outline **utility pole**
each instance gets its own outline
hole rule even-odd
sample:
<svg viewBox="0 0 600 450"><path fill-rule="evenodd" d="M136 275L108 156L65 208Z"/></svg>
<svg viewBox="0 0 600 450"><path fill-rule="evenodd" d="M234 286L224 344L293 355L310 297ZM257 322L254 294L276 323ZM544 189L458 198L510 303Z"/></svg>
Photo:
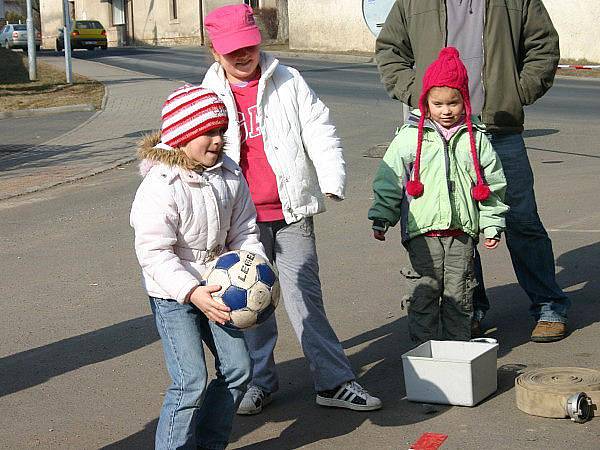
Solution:
<svg viewBox="0 0 600 450"><path fill-rule="evenodd" d="M68 0L63 0L63 11L64 25L63 29L64 43L65 63L66 73L66 81L69 85L73 83L72 76L71 41L70 43L71 27L71 21L69 11Z"/></svg>
<svg viewBox="0 0 600 450"><path fill-rule="evenodd" d="M33 17L32 0L26 0L27 14L26 24L27 28L27 49L28 53L29 73L29 78L31 82L37 80L36 54L35 33L35 29L33 21Z"/></svg>

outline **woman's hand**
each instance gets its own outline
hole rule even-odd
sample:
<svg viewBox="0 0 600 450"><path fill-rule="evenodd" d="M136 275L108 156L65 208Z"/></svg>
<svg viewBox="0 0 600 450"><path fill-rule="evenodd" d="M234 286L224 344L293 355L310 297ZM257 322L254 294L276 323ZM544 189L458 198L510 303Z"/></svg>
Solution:
<svg viewBox="0 0 600 450"><path fill-rule="evenodd" d="M222 325L230 320L230 308L214 299L211 294L217 292L222 288L218 285L210 285L208 286L199 286L192 290L189 296L190 302L203 312L209 320L213 321Z"/></svg>
<svg viewBox="0 0 600 450"><path fill-rule="evenodd" d="M492 250L498 247L500 240L498 239L486 238L483 244L487 249Z"/></svg>

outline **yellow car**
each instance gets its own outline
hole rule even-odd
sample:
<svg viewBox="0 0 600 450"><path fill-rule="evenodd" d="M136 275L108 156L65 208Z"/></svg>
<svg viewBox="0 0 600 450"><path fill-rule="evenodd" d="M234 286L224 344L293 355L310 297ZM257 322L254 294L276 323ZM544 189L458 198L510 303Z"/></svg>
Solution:
<svg viewBox="0 0 600 450"><path fill-rule="evenodd" d="M106 31L100 22L96 20L75 20L72 28L70 40L72 49L84 48L90 50L99 47L104 50L108 47L107 42ZM64 48L64 37L61 29L59 29L59 33L56 42L56 50L61 52Z"/></svg>

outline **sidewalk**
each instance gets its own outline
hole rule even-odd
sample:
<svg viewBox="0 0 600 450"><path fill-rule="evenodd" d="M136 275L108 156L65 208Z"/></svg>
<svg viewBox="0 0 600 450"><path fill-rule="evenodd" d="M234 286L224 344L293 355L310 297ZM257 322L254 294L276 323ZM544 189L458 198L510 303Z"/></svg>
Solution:
<svg viewBox="0 0 600 450"><path fill-rule="evenodd" d="M6 199L84 178L113 168L119 165L135 160L135 144L143 134L155 130L159 126L161 105L168 94L182 83L122 69L99 63L73 58L73 71L104 83L106 91L103 109L95 114L85 122L69 132L30 149L0 157L0 200ZM44 62L62 67L63 58L44 58Z"/></svg>
<svg viewBox="0 0 600 450"><path fill-rule="evenodd" d="M65 134L29 149L0 156L0 201L84 178L106 171L136 159L135 144L144 133L156 130L160 123L160 110L165 97L182 82L175 81L127 70L96 62L73 58L73 72L104 83L106 90L103 108L83 123ZM267 46L267 50L278 57L302 58L346 62L373 63L373 58L364 55L294 52L283 46ZM44 62L63 68L63 57L41 57Z"/></svg>

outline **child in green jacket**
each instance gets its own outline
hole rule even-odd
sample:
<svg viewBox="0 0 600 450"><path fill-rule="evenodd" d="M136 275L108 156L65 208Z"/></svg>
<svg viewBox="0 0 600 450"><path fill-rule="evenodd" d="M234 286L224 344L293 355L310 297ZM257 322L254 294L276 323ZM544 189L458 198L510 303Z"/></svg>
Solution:
<svg viewBox="0 0 600 450"><path fill-rule="evenodd" d="M505 217L508 207L503 202L506 183L500 162L490 143L478 124L473 124L466 69L455 48L449 47L441 50L437 60L429 66L423 79L423 88L419 101L420 115L413 114L399 132L386 152L373 183L374 200L368 216L373 222L374 239L384 241L387 228L401 222L402 240L408 251L411 267L400 270L409 283L408 308L409 332L413 342L420 344L431 339L470 340L471 334L472 296L476 283L473 268L474 248L482 231L484 238L484 247L494 250L499 244L501 232L505 229Z"/></svg>

